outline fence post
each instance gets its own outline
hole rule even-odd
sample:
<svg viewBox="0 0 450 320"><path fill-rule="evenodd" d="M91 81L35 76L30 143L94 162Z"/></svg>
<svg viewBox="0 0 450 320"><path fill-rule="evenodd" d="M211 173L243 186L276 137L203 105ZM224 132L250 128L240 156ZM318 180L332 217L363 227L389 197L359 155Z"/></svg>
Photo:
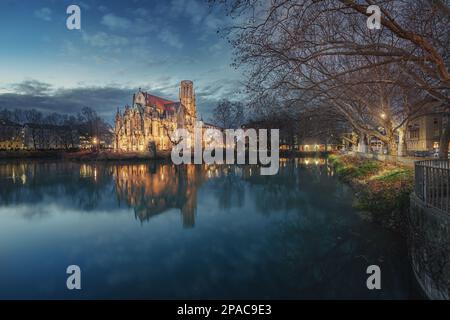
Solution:
<svg viewBox="0 0 450 320"><path fill-rule="evenodd" d="M450 213L450 161L446 160L426 160L415 162L415 178L414 180L415 184L414 188L416 196L424 202L428 206L446 212Z"/></svg>

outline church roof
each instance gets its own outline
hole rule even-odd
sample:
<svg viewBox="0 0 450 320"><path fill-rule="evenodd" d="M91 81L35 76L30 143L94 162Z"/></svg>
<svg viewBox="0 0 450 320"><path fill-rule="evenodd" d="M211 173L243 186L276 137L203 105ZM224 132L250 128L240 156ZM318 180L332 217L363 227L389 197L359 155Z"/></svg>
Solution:
<svg viewBox="0 0 450 320"><path fill-rule="evenodd" d="M179 108L181 105L181 103L179 102L174 102L170 104L167 104L165 105L166 111L171 112L169 113L177 112Z"/></svg>
<svg viewBox="0 0 450 320"><path fill-rule="evenodd" d="M145 94L146 104L149 105L153 105L160 109L164 111L175 111L174 106L176 102L169 100L153 95L146 93Z"/></svg>

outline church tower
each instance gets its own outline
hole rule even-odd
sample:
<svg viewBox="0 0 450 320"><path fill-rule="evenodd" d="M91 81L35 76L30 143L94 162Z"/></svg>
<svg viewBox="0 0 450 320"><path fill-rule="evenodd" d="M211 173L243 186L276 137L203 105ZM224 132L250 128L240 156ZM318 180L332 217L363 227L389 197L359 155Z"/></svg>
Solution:
<svg viewBox="0 0 450 320"><path fill-rule="evenodd" d="M191 117L196 118L196 103L195 94L193 86L193 82L189 80L184 80L182 81L181 81L179 97L180 97L180 101L187 109Z"/></svg>

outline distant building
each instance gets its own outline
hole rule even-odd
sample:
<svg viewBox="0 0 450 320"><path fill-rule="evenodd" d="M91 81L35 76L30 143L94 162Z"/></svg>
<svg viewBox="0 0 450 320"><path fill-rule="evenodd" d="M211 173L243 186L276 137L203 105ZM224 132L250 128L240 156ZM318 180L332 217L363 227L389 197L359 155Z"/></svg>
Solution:
<svg viewBox="0 0 450 320"><path fill-rule="evenodd" d="M407 129L406 138L405 138L408 151L429 151L438 150L439 148L440 135L442 127L442 115L436 114L422 116L411 121L408 125Z"/></svg>
<svg viewBox="0 0 450 320"><path fill-rule="evenodd" d="M415 154L415 152L426 152L427 155L430 152L439 150L440 136L442 129L442 115L437 113L418 117L410 121L406 129L405 138L406 147L409 154ZM387 154L387 148L384 142L377 137L369 135L364 135L364 142L369 145L366 152L381 153ZM347 134L342 136L346 149L354 149L360 142L357 132ZM399 138L398 134L395 134L395 140L398 145L399 142ZM380 134L385 134L384 130L380 130ZM450 147L450 140L449 142L449 149Z"/></svg>
<svg viewBox="0 0 450 320"><path fill-rule="evenodd" d="M8 120L0 119L0 150L19 150L24 148L24 134L22 125L13 122Z"/></svg>
<svg viewBox="0 0 450 320"><path fill-rule="evenodd" d="M79 135L79 148L83 150L88 150L93 148L93 139L89 134L82 132L80 132Z"/></svg>
<svg viewBox="0 0 450 320"><path fill-rule="evenodd" d="M338 150L342 146L332 142L328 143L324 140L324 139L311 137L307 137L299 140L301 141L298 143L298 147L297 147L299 151L308 152L332 151Z"/></svg>
<svg viewBox="0 0 450 320"><path fill-rule="evenodd" d="M95 136L93 136L84 130L80 130L79 137L79 149L84 150L90 150L95 148L104 149L114 149L114 132L112 129Z"/></svg>
<svg viewBox="0 0 450 320"><path fill-rule="evenodd" d="M369 139L369 151L376 153L384 153L388 151L386 150L385 149L384 144L379 138L374 136L370 136Z"/></svg>
<svg viewBox="0 0 450 320"><path fill-rule="evenodd" d="M299 146L298 142L299 140L297 135L294 135L291 137L284 135L283 134L280 138L279 146L280 150L286 150L284 151L291 150L299 150Z"/></svg>

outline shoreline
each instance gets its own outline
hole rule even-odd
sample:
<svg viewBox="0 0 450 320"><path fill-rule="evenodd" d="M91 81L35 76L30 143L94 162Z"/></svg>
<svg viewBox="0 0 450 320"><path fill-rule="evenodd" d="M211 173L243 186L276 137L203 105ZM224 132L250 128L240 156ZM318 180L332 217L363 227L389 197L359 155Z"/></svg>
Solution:
<svg viewBox="0 0 450 320"><path fill-rule="evenodd" d="M0 151L0 160L27 160L31 159L40 160L71 160L88 161L113 161L132 160L136 161L143 160L166 160L170 158L170 151L157 151L156 155L149 152L132 152L118 153L108 150L91 151L91 150L72 151L56 150L47 150L43 151L39 150L20 150L18 151ZM279 155L280 158L293 158L297 157L301 158L312 157L327 157L333 152L327 151L311 151L307 152L303 151L292 151L280 150Z"/></svg>
<svg viewBox="0 0 450 320"><path fill-rule="evenodd" d="M120 161L124 160L128 161L133 160L162 160L170 158L170 152L157 152L156 156L148 152L141 152L119 153L104 150L96 151L87 150L85 151L71 151L50 150L46 151L0 151L0 160L56 160L79 161Z"/></svg>
<svg viewBox="0 0 450 320"><path fill-rule="evenodd" d="M332 155L329 157L330 163L339 179L346 183L351 187L355 194L355 200L354 207L361 210L361 215L389 230L394 232L405 238L407 233L405 229L405 224L410 207L409 196L413 192L414 176L413 169L406 166L368 159L356 157L353 155Z"/></svg>
<svg viewBox="0 0 450 320"><path fill-rule="evenodd" d="M414 179L414 170L408 166L396 164L388 163L375 159L362 158L353 154L348 155L333 155L329 158L331 166L340 180L350 186L354 193L355 201L353 206L357 209L361 210L360 214L362 217L397 235L406 244L406 250L410 253L410 246L408 236L408 217L411 209L410 204L410 196L413 191ZM418 291L423 299L431 299L421 282L416 272L413 259L410 259L411 273L415 280L414 286Z"/></svg>

